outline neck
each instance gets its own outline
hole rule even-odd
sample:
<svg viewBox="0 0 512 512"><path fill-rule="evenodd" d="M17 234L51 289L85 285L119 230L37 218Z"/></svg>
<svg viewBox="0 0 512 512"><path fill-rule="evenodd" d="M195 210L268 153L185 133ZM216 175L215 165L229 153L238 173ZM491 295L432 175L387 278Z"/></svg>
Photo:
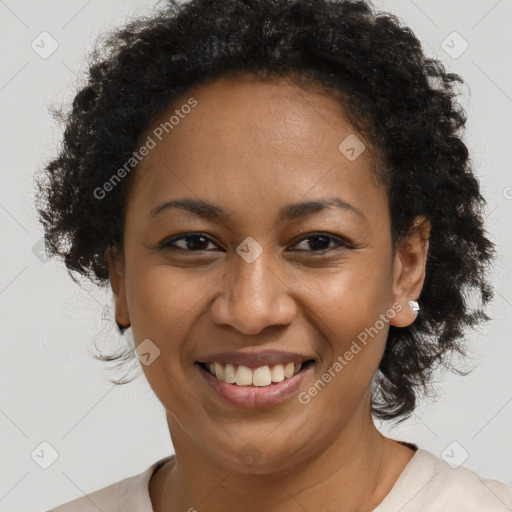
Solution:
<svg viewBox="0 0 512 512"><path fill-rule="evenodd" d="M216 459L207 454L195 445L168 413L168 421L177 457L156 473L150 484L150 494L155 512L179 510L201 510L231 512L242 510L246 511L293 512L297 510L325 510L370 512L384 499L413 455L413 450L383 436L375 427L370 415L362 415L360 421L354 421L347 425L324 450L278 471L261 474L232 471L220 465Z"/></svg>

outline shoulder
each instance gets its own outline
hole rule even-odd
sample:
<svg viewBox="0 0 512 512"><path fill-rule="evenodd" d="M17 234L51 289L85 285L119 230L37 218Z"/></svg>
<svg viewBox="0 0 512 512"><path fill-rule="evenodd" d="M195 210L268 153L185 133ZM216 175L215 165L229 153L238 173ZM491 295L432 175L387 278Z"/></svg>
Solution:
<svg viewBox="0 0 512 512"><path fill-rule="evenodd" d="M108 486L70 501L48 511L49 512L96 512L100 510L111 512L122 512L126 511L141 512L152 512L152 510L148 487L150 479L154 472L162 465L174 456L170 456L156 462L141 473L124 479Z"/></svg>
<svg viewBox="0 0 512 512"><path fill-rule="evenodd" d="M496 480L484 478L475 472L463 466L453 467L446 462L429 451L419 448L400 476L392 490L379 506L375 510L375 512L386 512L393 510L399 505L402 512L444 512L448 510L452 512L480 512L484 510L488 512L508 511L512 510L512 489L503 483Z"/></svg>
<svg viewBox="0 0 512 512"><path fill-rule="evenodd" d="M133 482L134 476L120 481L101 489L83 496L72 501L70 501L50 510L49 512L87 512L95 510L108 510L112 512L117 512L121 510L119 502L122 487Z"/></svg>

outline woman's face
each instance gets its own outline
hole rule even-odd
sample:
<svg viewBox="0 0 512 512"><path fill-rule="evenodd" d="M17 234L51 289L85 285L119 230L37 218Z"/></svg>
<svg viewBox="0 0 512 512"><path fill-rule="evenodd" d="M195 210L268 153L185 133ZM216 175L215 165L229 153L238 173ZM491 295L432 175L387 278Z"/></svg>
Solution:
<svg viewBox="0 0 512 512"><path fill-rule="evenodd" d="M411 324L416 316L406 301L418 298L424 278L425 247L412 235L395 256L392 252L387 192L373 179L371 149L362 145L337 102L325 94L308 94L284 81L263 84L253 80L224 78L191 91L155 122L142 139L149 149L137 168L129 197L125 221L124 258L109 258L112 285L116 298L116 320L131 327L147 380L166 410L175 452L187 450L237 471L254 472L290 467L342 440L354 439L370 425L370 387L384 350L389 324L401 327ZM217 361L231 381L238 364L259 370L239 370L234 378L249 385L223 382L198 363ZM157 208L172 199L208 202L214 213L225 212L221 217L204 208L197 213L174 206ZM268 385L268 379L281 380L287 364L314 360L295 376ZM169 242L171 236L186 233L190 237ZM323 201L324 207L309 204ZM233 369L223 366L231 361Z"/></svg>

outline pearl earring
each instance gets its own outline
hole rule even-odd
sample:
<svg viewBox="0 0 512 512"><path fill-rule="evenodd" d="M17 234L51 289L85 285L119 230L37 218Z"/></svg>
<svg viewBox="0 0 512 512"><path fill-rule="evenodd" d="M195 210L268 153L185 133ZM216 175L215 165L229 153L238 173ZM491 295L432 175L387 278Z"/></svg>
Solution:
<svg viewBox="0 0 512 512"><path fill-rule="evenodd" d="M418 302L413 300L409 300L408 303L412 310L417 311L421 310L420 309Z"/></svg>

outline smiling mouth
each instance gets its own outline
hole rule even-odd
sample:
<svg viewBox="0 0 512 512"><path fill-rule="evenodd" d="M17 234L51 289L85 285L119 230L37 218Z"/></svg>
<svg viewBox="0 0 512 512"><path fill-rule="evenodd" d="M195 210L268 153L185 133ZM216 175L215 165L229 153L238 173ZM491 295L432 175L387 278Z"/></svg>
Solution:
<svg viewBox="0 0 512 512"><path fill-rule="evenodd" d="M216 362L214 363L196 362L199 366L222 382L231 384L235 386L242 386L265 387L270 386L291 378L300 372L316 364L313 358L300 363L295 363L291 362L285 364L265 365L255 368L250 368L243 365L225 364Z"/></svg>

